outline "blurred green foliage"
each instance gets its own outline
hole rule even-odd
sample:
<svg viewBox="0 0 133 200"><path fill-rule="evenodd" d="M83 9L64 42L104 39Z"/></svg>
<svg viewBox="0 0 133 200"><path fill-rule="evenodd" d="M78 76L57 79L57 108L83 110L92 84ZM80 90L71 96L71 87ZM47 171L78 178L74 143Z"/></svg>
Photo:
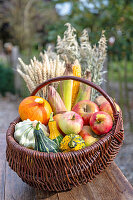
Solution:
<svg viewBox="0 0 133 200"><path fill-rule="evenodd" d="M14 88L14 74L12 69L3 62L0 61L0 92L3 96L7 93L5 92L9 92L14 93L15 89Z"/></svg>
<svg viewBox="0 0 133 200"><path fill-rule="evenodd" d="M109 48L108 50L109 56L113 56L113 58L123 59L124 56L129 60L133 59L131 56L133 52L133 0L75 0L71 1L63 0L46 0L48 1L40 0L5 0L0 5L0 26L1 31L0 38L4 40L4 42L11 40L15 45L18 44L23 52L29 50L28 56L33 49L38 50L42 50L47 43L55 43L58 34L62 35L65 29L64 24L67 22L69 22L77 29L79 36L84 28L87 28L91 39L92 43L96 43L98 40L103 29L106 31L106 36L108 40L111 36L115 38L114 44L109 43ZM69 7L68 12L64 11ZM4 25L7 27L4 29ZM2 38L4 33L4 39Z"/></svg>
<svg viewBox="0 0 133 200"><path fill-rule="evenodd" d="M14 45L18 45L20 48L20 50L28 50L30 51L37 46L39 46L43 45L44 41L47 42L47 30L46 28L47 24L53 24L57 20L58 16L53 7L53 5L46 1L40 0L3 0L5 1L0 1L0 38L4 43L9 41L13 43Z"/></svg>
<svg viewBox="0 0 133 200"><path fill-rule="evenodd" d="M126 77L127 75L127 80L128 82L132 82L133 84L133 65L131 61L128 61L125 63L125 60L120 60L122 61L110 61L108 65L109 65L108 68L109 66L109 70L108 77L109 75L109 80L114 81L119 81L117 80L121 81L119 80L120 78L122 82L125 81L125 65L126 65L127 74Z"/></svg>

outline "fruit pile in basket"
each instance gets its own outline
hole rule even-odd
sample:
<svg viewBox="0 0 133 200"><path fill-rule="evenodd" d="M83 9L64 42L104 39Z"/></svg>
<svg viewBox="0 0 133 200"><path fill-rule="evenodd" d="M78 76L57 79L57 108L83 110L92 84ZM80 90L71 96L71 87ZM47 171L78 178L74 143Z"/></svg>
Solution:
<svg viewBox="0 0 133 200"><path fill-rule="evenodd" d="M82 94L83 95L79 94L80 88L80 83L76 82L74 85L74 81L70 80L66 80L59 83L57 90L52 86L48 86L48 100L38 96L31 96L26 98L20 103L19 108L19 112L22 122L16 123L14 137L19 144L32 149L42 152L54 152L52 153L60 152L64 152L75 151L86 147L91 145L97 141L104 135L108 133L112 129L113 123L113 112L111 107L104 97L100 96L96 98L95 103L86 98L85 89ZM86 85L86 88L89 92L90 87ZM78 87L76 96L75 94L76 88L74 87ZM77 102L77 97L78 99L80 95L80 101ZM119 112L119 106L116 104L117 108ZM75 98L72 98L74 94Z"/></svg>

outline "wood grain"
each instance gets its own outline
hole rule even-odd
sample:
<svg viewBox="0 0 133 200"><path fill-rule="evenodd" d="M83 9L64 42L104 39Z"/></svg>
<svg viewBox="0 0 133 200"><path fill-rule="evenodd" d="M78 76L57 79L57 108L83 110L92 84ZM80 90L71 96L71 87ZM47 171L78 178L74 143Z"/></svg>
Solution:
<svg viewBox="0 0 133 200"><path fill-rule="evenodd" d="M65 192L56 193L52 192L48 192L40 191L29 186L20 179L15 172L10 169L7 162L5 160L5 150L6 144L5 139L5 135L1 134L0 135L0 200L132 200L133 198L133 188L122 173L121 171L114 162L103 172L97 176L96 180L95 178L91 183L77 187L74 187L72 190Z"/></svg>
<svg viewBox="0 0 133 200"><path fill-rule="evenodd" d="M119 199L122 200L132 200L133 198L133 189L131 185L127 180L125 177L114 162L108 168L95 179L94 179L92 183L88 183L87 185L92 192L93 190L93 198L95 199L104 200L102 199L111 200Z"/></svg>
<svg viewBox="0 0 133 200"><path fill-rule="evenodd" d="M5 157L5 148L6 150L5 141L5 136L6 135L2 134L0 136L0 200L3 200L5 195L5 190L4 192L5 186L4 188L5 184L5 166L6 162Z"/></svg>
<svg viewBox="0 0 133 200"><path fill-rule="evenodd" d="M59 193L59 200L65 199L78 200L82 200L80 199L87 200L133 200L133 189L131 185L127 180L115 163L113 162L104 172L98 175L96 179L94 179L91 183L87 183L86 185L79 186L81 187L74 188L70 191L69 192Z"/></svg>
<svg viewBox="0 0 133 200"><path fill-rule="evenodd" d="M9 168L8 163L6 163L6 173L5 190L5 200L29 200L34 199L35 195L35 193L34 189L25 183L18 177L16 173Z"/></svg>
<svg viewBox="0 0 133 200"><path fill-rule="evenodd" d="M36 190L35 193L35 199L38 200L58 200L58 193L52 192L47 192Z"/></svg>

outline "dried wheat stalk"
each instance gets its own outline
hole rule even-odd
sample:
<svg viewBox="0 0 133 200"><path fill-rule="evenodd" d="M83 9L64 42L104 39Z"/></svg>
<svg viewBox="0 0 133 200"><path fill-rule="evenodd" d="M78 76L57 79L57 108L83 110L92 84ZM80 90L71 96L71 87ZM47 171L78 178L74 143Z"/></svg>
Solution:
<svg viewBox="0 0 133 200"><path fill-rule="evenodd" d="M30 92L30 93L41 83L50 78L51 78L63 75L65 69L64 65L66 64L60 60L58 55L57 57L53 59L48 56L47 52L43 53L45 54L41 53L41 55L42 61L38 61L35 56L33 59L32 58L29 65L27 65L23 62L21 58L18 59L20 63L19 67L17 69L18 72L24 80ZM46 98L47 96L47 92L46 87L44 88L38 92L38 95L43 97Z"/></svg>

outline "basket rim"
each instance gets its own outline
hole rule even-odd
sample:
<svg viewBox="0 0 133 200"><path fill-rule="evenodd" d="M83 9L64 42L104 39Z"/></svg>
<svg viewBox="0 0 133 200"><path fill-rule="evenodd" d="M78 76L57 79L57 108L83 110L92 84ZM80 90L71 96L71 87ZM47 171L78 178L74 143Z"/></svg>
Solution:
<svg viewBox="0 0 133 200"><path fill-rule="evenodd" d="M55 153L51 152L49 153L45 152L41 152L34 150L30 149L19 144L15 139L13 135L14 135L14 131L13 130L15 127L16 123L17 123L22 120L18 116L14 121L10 123L10 127L9 125L6 135L6 137L7 145L11 145L14 150L23 152L29 155L30 156L34 155L33 154L37 156L39 155L41 157L46 158L48 157L53 159L59 156L64 157L73 156L71 155L77 156L88 153L94 151L98 150L98 148L108 140L108 141L114 136L114 132L113 130L113 134L109 132L111 132L113 128L115 130L117 123L114 123L113 127L107 134L100 138L100 139L90 146L84 148L76 151L66 152L59 152ZM119 118L119 113L117 115Z"/></svg>

